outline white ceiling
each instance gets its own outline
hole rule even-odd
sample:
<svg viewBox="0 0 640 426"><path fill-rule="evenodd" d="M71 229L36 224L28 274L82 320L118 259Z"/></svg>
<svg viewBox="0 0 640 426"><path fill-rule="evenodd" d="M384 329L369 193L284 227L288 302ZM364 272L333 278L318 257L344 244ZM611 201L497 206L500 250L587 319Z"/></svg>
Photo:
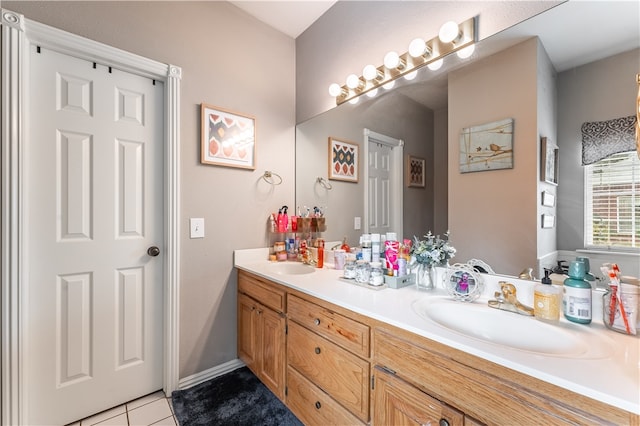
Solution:
<svg viewBox="0 0 640 426"><path fill-rule="evenodd" d="M239 0L230 2L259 20L295 39L333 5L338 0L312 0L270 1L269 0L259 1L250 1Z"/></svg>

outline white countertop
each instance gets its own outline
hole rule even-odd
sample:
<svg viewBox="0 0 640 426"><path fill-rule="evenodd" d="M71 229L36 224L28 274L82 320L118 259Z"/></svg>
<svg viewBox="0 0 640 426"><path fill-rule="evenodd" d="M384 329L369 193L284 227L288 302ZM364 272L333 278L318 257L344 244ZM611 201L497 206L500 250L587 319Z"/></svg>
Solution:
<svg viewBox="0 0 640 426"><path fill-rule="evenodd" d="M312 274L286 275L276 273L272 262L267 261L268 249L248 249L234 251L234 266L331 303L411 332L544 381L636 414L640 414L640 338L610 331L602 324L602 294L594 292L593 322L588 325L570 323L563 318L557 326L579 338L584 332L595 333L609 346L606 357L596 356L583 358L558 355L548 355L511 348L462 334L420 317L412 308L414 302L428 298L449 298L444 290L429 292L419 291L413 286L397 289L386 288L378 290L361 287L341 280L342 272L328 268L316 269ZM511 278L507 280L516 285L518 298L524 304L532 306L533 282ZM505 280L505 277L482 274L485 279L485 295L492 295L499 287L498 281ZM486 305L487 298L472 303ZM503 312L507 319L515 313Z"/></svg>

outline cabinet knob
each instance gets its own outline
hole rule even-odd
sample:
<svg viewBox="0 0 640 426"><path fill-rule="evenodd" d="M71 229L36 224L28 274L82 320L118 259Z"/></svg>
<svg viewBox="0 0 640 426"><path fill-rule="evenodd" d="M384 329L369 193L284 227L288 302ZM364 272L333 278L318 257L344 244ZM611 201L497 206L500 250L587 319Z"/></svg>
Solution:
<svg viewBox="0 0 640 426"><path fill-rule="evenodd" d="M448 420L444 418L441 418L439 421L439 426L450 426L450 424Z"/></svg>
<svg viewBox="0 0 640 426"><path fill-rule="evenodd" d="M321 408L321 404L320 401L316 401L315 404L316 409L320 409Z"/></svg>
<svg viewBox="0 0 640 426"><path fill-rule="evenodd" d="M315 348L315 353L318 354L322 353L321 352L321 349L318 347Z"/></svg>
<svg viewBox="0 0 640 426"><path fill-rule="evenodd" d="M258 311L259 316L261 314L262 314L263 311L260 309Z"/></svg>
<svg viewBox="0 0 640 426"><path fill-rule="evenodd" d="M314 324L317 326L319 326L321 321L319 320L321 319L317 318L314 320Z"/></svg>

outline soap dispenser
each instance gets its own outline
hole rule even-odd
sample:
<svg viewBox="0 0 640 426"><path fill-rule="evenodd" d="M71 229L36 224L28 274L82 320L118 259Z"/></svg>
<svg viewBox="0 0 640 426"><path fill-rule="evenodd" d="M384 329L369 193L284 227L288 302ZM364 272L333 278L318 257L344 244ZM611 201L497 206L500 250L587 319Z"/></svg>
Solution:
<svg viewBox="0 0 640 426"><path fill-rule="evenodd" d="M592 320L592 292L591 285L584 279L585 275L585 264L580 261L571 261L568 272L569 276L564 282L563 311L566 318L573 322L584 324L589 324Z"/></svg>
<svg viewBox="0 0 640 426"><path fill-rule="evenodd" d="M562 303L562 290L552 285L551 280L549 276L550 270L546 269L544 270L545 275L541 280L541 284L537 284L534 289L534 315L536 319L547 322L552 322L554 323L559 321L560 308Z"/></svg>

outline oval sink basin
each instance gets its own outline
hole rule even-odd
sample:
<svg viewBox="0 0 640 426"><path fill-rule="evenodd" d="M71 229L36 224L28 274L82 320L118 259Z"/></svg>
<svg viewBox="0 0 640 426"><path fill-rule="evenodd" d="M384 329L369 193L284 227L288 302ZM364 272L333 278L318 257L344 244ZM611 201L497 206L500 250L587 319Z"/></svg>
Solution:
<svg viewBox="0 0 640 426"><path fill-rule="evenodd" d="M314 267L300 263L280 262L282 263L273 263L269 265L270 268L274 273L282 275L300 275L312 273L316 270Z"/></svg>
<svg viewBox="0 0 640 426"><path fill-rule="evenodd" d="M530 316L525 316L488 307L485 303L464 303L446 299L426 298L414 302L413 310L422 318L454 332L490 343L517 350L557 357L592 358L603 358L612 355L612 342L601 332L582 325L564 322L553 324L544 323Z"/></svg>

